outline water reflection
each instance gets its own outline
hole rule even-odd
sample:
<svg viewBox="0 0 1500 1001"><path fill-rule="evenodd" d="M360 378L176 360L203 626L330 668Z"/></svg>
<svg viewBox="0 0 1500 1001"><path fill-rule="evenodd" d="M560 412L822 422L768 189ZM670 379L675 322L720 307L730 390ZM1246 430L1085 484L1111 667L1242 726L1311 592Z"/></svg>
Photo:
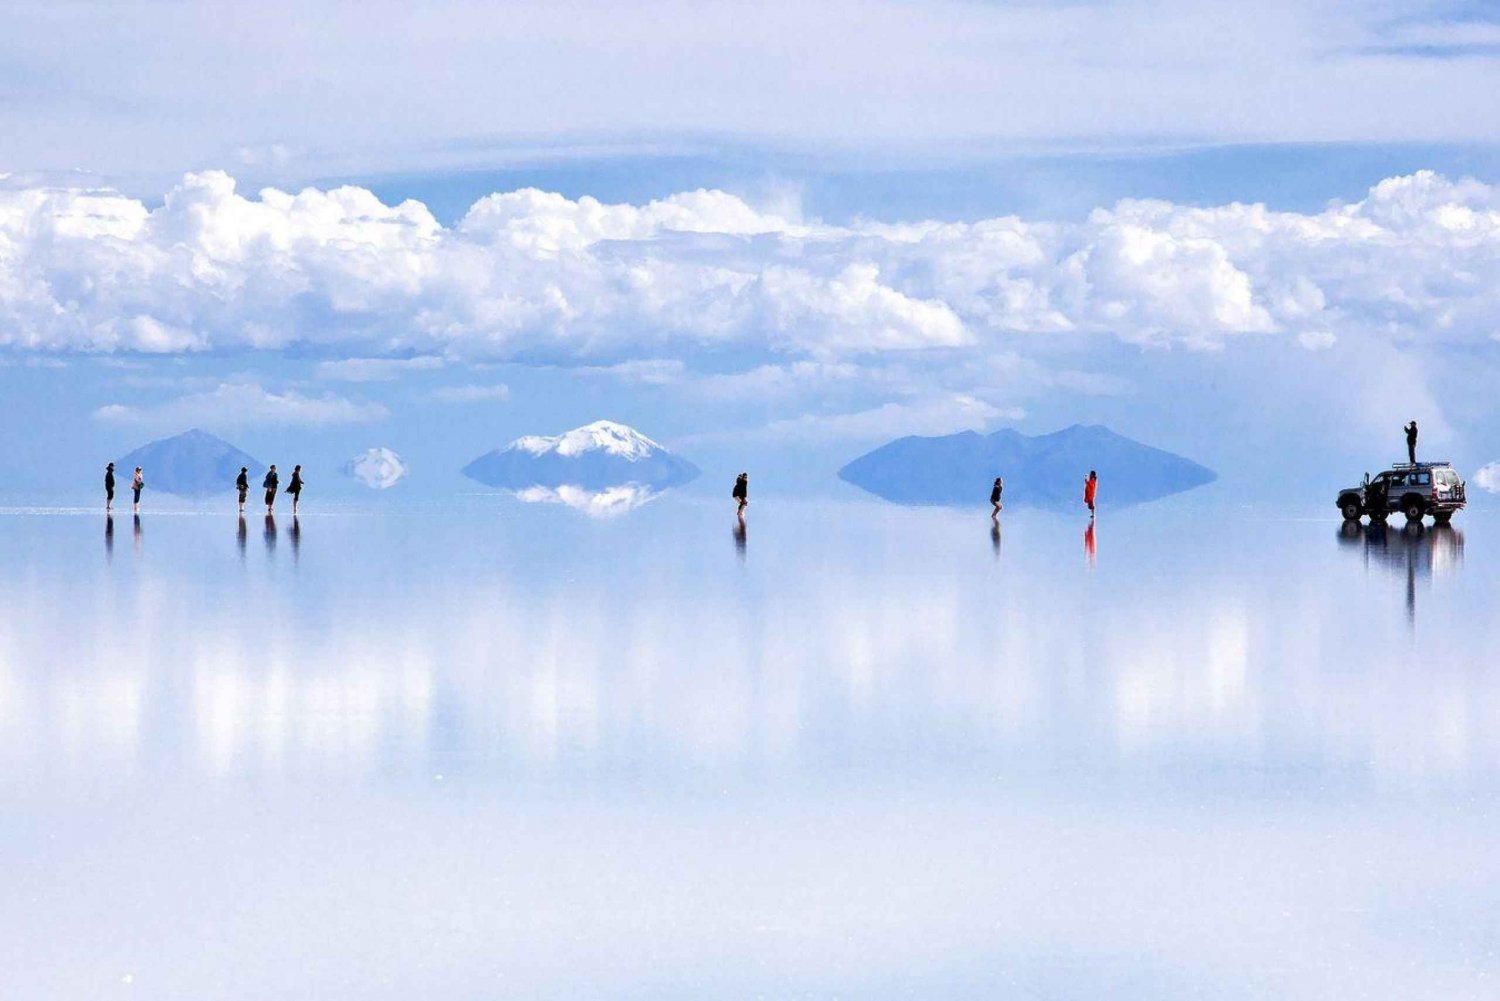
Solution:
<svg viewBox="0 0 1500 1001"><path fill-rule="evenodd" d="M112 560L114 540L114 522L112 514L106 514L105 529L104 535L107 561Z"/></svg>
<svg viewBox="0 0 1500 1001"><path fill-rule="evenodd" d="M594 518L613 518L641 507L660 497L664 492L641 484L628 483L597 490L568 485L553 487L535 486L514 492L514 497L525 503L562 505Z"/></svg>
<svg viewBox="0 0 1500 1001"><path fill-rule="evenodd" d="M1084 532L1084 545L1087 565L1091 570L1097 566L1097 547L1096 522L1091 519Z"/></svg>
<svg viewBox="0 0 1500 1001"><path fill-rule="evenodd" d="M139 514L133 514L133 538L132 540L134 553L138 555L141 551L142 545L142 524Z"/></svg>
<svg viewBox="0 0 1500 1001"><path fill-rule="evenodd" d="M737 556L743 564L747 556L747 524L742 515L737 520L736 524L732 530Z"/></svg>
<svg viewBox="0 0 1500 1001"><path fill-rule="evenodd" d="M274 555L276 546L277 536L277 528L274 516L269 513L265 515L264 522L263 537L267 554Z"/></svg>
<svg viewBox="0 0 1500 1001"><path fill-rule="evenodd" d="M294 565L299 564L300 554L300 537L301 533L299 517L294 513L289 531L289 535Z"/></svg>
<svg viewBox="0 0 1500 1001"><path fill-rule="evenodd" d="M1356 521L1344 521L1337 534L1340 544L1361 553L1366 567L1377 566L1404 579L1407 622L1415 625L1419 584L1457 573L1463 564L1464 538L1462 531L1451 525L1427 526L1420 522L1406 522L1398 527L1377 519L1366 524Z"/></svg>
<svg viewBox="0 0 1500 1001"><path fill-rule="evenodd" d="M237 551L243 563L246 554L248 537L248 530L246 518L242 512L238 518L236 538Z"/></svg>
<svg viewBox="0 0 1500 1001"><path fill-rule="evenodd" d="M1002 534L1001 527L998 521L993 521L990 533L994 557L997 561L1000 559L1002 550Z"/></svg>

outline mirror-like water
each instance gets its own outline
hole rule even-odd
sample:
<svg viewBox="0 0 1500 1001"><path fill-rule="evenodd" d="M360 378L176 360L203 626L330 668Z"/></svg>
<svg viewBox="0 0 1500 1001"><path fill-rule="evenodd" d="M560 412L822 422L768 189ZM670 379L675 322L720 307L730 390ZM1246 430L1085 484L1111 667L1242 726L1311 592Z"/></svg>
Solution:
<svg viewBox="0 0 1500 1001"><path fill-rule="evenodd" d="M1500 790L1500 615L1490 573L1498 543L1478 518L1446 530L1342 529L1334 522L1152 507L1087 521L1023 510L994 533L985 514L849 505L756 504L742 534L727 510L669 496L615 519L588 520L560 505L305 516L142 515L0 513L0 785L7 797L3 840L6 995L26 998L809 997L1488 998L1499 975L1500 862L1489 824Z"/></svg>

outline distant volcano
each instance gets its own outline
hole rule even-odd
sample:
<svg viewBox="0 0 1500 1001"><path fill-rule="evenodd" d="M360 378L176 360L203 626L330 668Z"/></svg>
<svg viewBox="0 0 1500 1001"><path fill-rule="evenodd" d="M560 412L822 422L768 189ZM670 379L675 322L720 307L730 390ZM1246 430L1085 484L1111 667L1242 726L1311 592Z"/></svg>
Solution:
<svg viewBox="0 0 1500 1001"><path fill-rule="evenodd" d="M1201 486L1216 479L1216 473L1193 461L1129 439L1099 425L1076 425L1051 434L1030 437L1008 428L985 436L973 431L938 437L907 437L893 441L847 464L839 472L840 478L887 500L916 505L985 505L995 476L1004 477L1006 503L1055 508L1081 505L1083 479L1092 468L1100 477L1100 502L1105 505L1126 505L1146 502Z"/></svg>
<svg viewBox="0 0 1500 1001"><path fill-rule="evenodd" d="M518 438L505 447L480 456L461 470L466 476L487 485L519 491L534 487L557 488L567 485L593 491L632 484L659 490L688 482L700 474L696 466L676 456L638 431L617 423L600 420L554 437L528 436Z"/></svg>
<svg viewBox="0 0 1500 1001"><path fill-rule="evenodd" d="M121 484L128 484L135 467L141 466L148 490L184 496L204 496L233 490L235 480L242 466L247 466L254 483L267 466L228 442L199 429L192 429L174 436L151 442L116 460L116 472Z"/></svg>

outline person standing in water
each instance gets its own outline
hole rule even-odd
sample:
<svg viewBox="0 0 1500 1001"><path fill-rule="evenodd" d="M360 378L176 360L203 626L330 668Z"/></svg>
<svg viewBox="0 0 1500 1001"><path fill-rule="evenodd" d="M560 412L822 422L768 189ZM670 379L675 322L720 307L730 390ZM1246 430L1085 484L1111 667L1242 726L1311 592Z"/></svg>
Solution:
<svg viewBox="0 0 1500 1001"><path fill-rule="evenodd" d="M290 482L286 492L293 497L293 511L294 519L297 514L303 483L300 464L294 466Z"/></svg>
<svg viewBox="0 0 1500 1001"><path fill-rule="evenodd" d="M1405 435L1410 464L1416 464L1416 448L1418 437L1418 429L1416 421L1412 420L1405 428Z"/></svg>
<svg viewBox="0 0 1500 1001"><path fill-rule="evenodd" d="M104 486L106 494L106 512L112 511L112 504L114 497L115 487L114 464L115 463L111 462L107 464L104 476Z"/></svg>
<svg viewBox="0 0 1500 1001"><path fill-rule="evenodd" d="M247 499L249 487L248 471L248 467L242 467L235 482L235 484L238 494L238 509L240 514L243 515Z"/></svg>
<svg viewBox="0 0 1500 1001"><path fill-rule="evenodd" d="M142 467L137 466L134 470L132 485L133 499L133 513L138 514L140 497L144 484L143 472Z"/></svg>
<svg viewBox="0 0 1500 1001"><path fill-rule="evenodd" d="M1002 477L996 477L992 489L990 497L990 501L993 507L992 512L992 519L997 520L999 514L1003 507L1002 500L1004 486Z"/></svg>
<svg viewBox="0 0 1500 1001"><path fill-rule="evenodd" d="M1098 478L1096 471L1091 470L1085 481L1083 498L1092 519L1095 515Z"/></svg>
<svg viewBox="0 0 1500 1001"><path fill-rule="evenodd" d="M732 495L738 501L737 516L743 518L745 510L748 504L748 472L742 472L737 477Z"/></svg>
<svg viewBox="0 0 1500 1001"><path fill-rule="evenodd" d="M265 491L265 497L266 511L268 516L272 515L274 502L279 484L279 480L275 465L271 464L263 481L263 487Z"/></svg>

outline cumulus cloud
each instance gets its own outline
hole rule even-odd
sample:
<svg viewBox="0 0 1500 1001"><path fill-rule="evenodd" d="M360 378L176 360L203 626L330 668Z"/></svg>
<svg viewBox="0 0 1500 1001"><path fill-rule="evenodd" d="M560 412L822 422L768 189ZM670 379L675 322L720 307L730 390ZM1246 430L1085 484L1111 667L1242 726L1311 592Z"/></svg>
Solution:
<svg viewBox="0 0 1500 1001"><path fill-rule="evenodd" d="M409 468L398 453L387 447L373 447L350 459L344 467L344 473L368 488L380 490L389 489L409 475Z"/></svg>
<svg viewBox="0 0 1500 1001"><path fill-rule="evenodd" d="M53 352L163 352L301 346L349 354L548 359L594 365L678 359L694 349L730 347L828 363L915 352L986 353L996 337L1101 334L1135 344L1217 348L1237 338L1279 339L1312 348L1374 336L1465 341L1490 337L1500 295L1500 188L1423 173L1382 181L1360 201L1314 213L1274 212L1261 205L1187 207L1159 201L1123 201L1073 224L1005 218L953 223L819 225L765 211L724 192L695 191L639 205L616 205L529 190L487 196L450 228L417 201L388 206L367 190L351 187L242 195L228 174L189 174L154 208L112 191L31 187L0 190L0 347ZM320 371L328 378L375 379L438 363L420 358L331 363Z"/></svg>
<svg viewBox="0 0 1500 1001"><path fill-rule="evenodd" d="M379 404L356 402L334 395L308 396L296 391L271 392L254 382L224 382L209 390L187 394L164 403L146 406L115 403L99 407L94 413L95 419L117 423L164 425L220 424L301 426L362 424L387 417L387 410Z"/></svg>
<svg viewBox="0 0 1500 1001"><path fill-rule="evenodd" d="M755 440L776 441L820 442L877 440L910 435L940 435L966 430L984 430L1000 422L1016 421L1025 418L1025 411L1018 407L1000 407L969 395L955 394L907 402L893 402L860 411L826 414L809 414L774 421L757 430L688 436L678 441L683 445L729 440L739 442Z"/></svg>
<svg viewBox="0 0 1500 1001"><path fill-rule="evenodd" d="M440 402L458 404L481 402L505 401L510 398L510 388L503 383L493 385L465 385L441 387L432 391L431 397Z"/></svg>
<svg viewBox="0 0 1500 1001"><path fill-rule="evenodd" d="M1500 462L1492 462L1477 470L1473 476L1474 483L1489 493L1500 493Z"/></svg>

